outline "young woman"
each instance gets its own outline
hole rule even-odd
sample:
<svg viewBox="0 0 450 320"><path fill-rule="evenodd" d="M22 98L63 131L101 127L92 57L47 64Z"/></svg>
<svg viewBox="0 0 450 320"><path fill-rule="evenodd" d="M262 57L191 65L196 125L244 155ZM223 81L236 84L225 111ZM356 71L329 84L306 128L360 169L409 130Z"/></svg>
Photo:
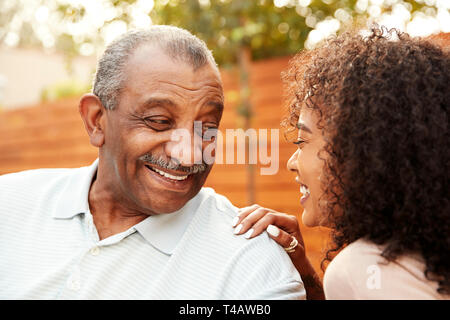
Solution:
<svg viewBox="0 0 450 320"><path fill-rule="evenodd" d="M326 226L333 229L333 247L327 252L324 262L337 252L325 271L323 291L319 278L308 261L297 221L295 217L256 205L242 209L234 222L235 232L253 238L266 230L272 238L285 248L303 278L309 299L448 299L450 290L450 206L449 191L450 147L449 120L450 98L450 59L449 52L424 40L411 38L406 34L374 28L369 35L346 33L329 41L321 48L297 55L284 75L290 98L290 133L295 132L297 149L288 162L288 169L295 172L302 196L300 201L303 208L302 221L307 227Z"/></svg>

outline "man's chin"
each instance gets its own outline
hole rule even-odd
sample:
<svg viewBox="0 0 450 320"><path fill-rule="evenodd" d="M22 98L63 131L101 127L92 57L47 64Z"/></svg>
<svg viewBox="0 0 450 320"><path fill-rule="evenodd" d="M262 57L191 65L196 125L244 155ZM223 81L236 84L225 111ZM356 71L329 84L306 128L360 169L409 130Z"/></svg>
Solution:
<svg viewBox="0 0 450 320"><path fill-rule="evenodd" d="M168 214L175 212L179 210L185 206L188 201L192 199L195 195L188 197L180 197L176 199L170 198L164 198L158 199L157 203L153 202L144 204L143 205L146 209L151 215Z"/></svg>
<svg viewBox="0 0 450 320"><path fill-rule="evenodd" d="M202 186L195 183L192 187L188 189L184 192L180 192L179 190L173 191L175 190L160 188L151 188L147 189L147 192L140 194L141 206L153 214L165 214L174 212L180 209L189 201L197 195L201 189Z"/></svg>

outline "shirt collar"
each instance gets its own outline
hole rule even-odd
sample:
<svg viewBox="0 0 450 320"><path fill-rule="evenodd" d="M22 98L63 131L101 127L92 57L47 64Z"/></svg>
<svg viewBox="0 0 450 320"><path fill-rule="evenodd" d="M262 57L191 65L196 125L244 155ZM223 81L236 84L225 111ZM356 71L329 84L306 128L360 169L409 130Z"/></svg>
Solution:
<svg viewBox="0 0 450 320"><path fill-rule="evenodd" d="M90 188L93 178L97 172L98 164L98 158L90 166L74 169L68 181L61 192L54 211L53 212L53 217L58 219L68 219L82 213L87 213L89 209L88 197Z"/></svg>
<svg viewBox="0 0 450 320"><path fill-rule="evenodd" d="M198 209L205 195L204 195L203 188L196 196L189 201L180 209L171 213L154 215L147 218L135 226L135 228L144 238L148 242L158 250L166 254L171 255L184 234L194 215Z"/></svg>
<svg viewBox="0 0 450 320"><path fill-rule="evenodd" d="M202 199L206 197L208 188L203 188L196 196L189 201L180 209L171 213L150 216L133 227L144 237L144 239L160 251L166 254L172 254L183 235L192 218L202 202ZM89 208L88 197L93 178L97 172L98 164L98 158L89 166L76 169L70 177L68 183L64 186L53 213L53 217L59 219L69 219L79 214L89 212Z"/></svg>

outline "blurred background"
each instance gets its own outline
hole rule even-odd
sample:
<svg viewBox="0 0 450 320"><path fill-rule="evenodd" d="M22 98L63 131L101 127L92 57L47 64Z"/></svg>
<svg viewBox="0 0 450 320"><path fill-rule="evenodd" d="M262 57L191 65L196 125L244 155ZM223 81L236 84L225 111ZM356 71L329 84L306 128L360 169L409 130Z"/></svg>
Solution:
<svg viewBox="0 0 450 320"><path fill-rule="evenodd" d="M225 90L225 110L221 126L222 133L228 128L278 128L285 111L280 73L285 70L292 55L303 49L312 49L328 36L336 34L348 26L366 27L373 23L397 28L414 36L431 36L448 40L450 29L450 1L442 0L185 0L0 0L0 174L45 167L76 167L88 165L97 158L97 150L91 147L77 109L80 95L90 91L97 59L107 45L116 37L132 28L144 28L154 24L170 24L185 28L206 42L220 66ZM296 146L284 140L281 133L280 138L279 165L278 175L260 176L260 165L215 165L206 185L227 196L237 207L255 203L300 217L301 213L299 188L286 168L286 163ZM301 225L308 253L317 271L327 246L329 231L323 228L307 228Z"/></svg>

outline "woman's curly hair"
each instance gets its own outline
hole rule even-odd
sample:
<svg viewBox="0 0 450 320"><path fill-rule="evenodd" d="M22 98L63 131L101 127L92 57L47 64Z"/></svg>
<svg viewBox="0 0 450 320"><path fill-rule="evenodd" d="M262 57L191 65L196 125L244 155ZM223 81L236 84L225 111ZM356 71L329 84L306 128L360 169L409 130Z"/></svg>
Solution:
<svg viewBox="0 0 450 320"><path fill-rule="evenodd" d="M293 127L297 121L301 108L312 108L319 116L319 126L324 134L326 145L319 155L324 162L324 179L323 184L326 207L322 208L333 226L332 236L334 247L329 250L323 262L330 261L330 257L351 242L364 238L376 244L385 245L382 255L391 261L406 253L419 253L424 259L426 265L425 276L439 283L439 293L450 293L450 215L449 186L450 152L449 117L450 95L450 61L449 52L424 39L413 38L396 30L388 30L375 26L367 36L357 32L348 32L329 40L320 48L299 53L290 63L288 70L283 75L288 93L290 112L288 123Z"/></svg>

